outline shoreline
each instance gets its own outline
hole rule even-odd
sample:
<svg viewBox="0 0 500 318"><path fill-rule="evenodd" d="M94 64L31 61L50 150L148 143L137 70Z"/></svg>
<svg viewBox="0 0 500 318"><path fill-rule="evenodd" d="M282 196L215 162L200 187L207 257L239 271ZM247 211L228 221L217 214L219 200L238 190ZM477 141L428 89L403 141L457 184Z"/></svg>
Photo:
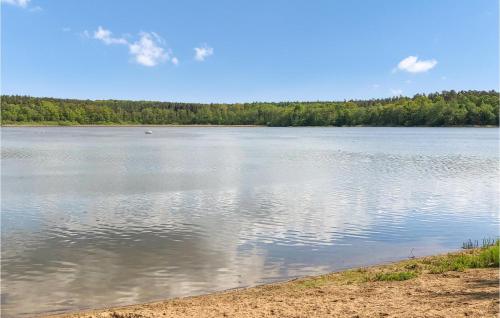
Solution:
<svg viewBox="0 0 500 318"><path fill-rule="evenodd" d="M469 268L457 269L448 266L465 258L478 256L484 248L405 260L387 264L352 269L315 276L305 277L251 287L242 287L196 296L169 299L139 304L63 313L52 315L38 315L47 318L105 318L186 317L350 317L414 317L426 316L455 317L459 316L482 317L498 317L499 271L498 266L481 268Z"/></svg>
<svg viewBox="0 0 500 318"><path fill-rule="evenodd" d="M265 127L269 127L264 125L210 125L193 124L188 125L168 124L169 125L139 124L136 125L132 124L118 124L114 125L98 124L89 124L75 125L41 124L42 125L30 124L25 125L23 124L6 124L1 126L2 128L7 127L5 128L19 127L34 128L41 127L39 128L56 127L66 127L73 128L71 127L79 128L83 127L86 128L101 127L118 128L122 127L126 128L141 127L170 127L174 128L179 127L194 127L192 128L201 127L199 128L208 127Z"/></svg>
<svg viewBox="0 0 500 318"><path fill-rule="evenodd" d="M490 125L467 125L445 126L373 126L367 125L345 126L278 126L256 125L233 125L201 124L133 124L79 124L63 125L55 123L53 124L4 124L0 125L1 128L47 128L51 127L88 128L100 127L119 128L149 127L166 128L180 128L184 127L189 128L215 128L219 127L224 128L229 128L233 127L238 128L500 128L500 126Z"/></svg>

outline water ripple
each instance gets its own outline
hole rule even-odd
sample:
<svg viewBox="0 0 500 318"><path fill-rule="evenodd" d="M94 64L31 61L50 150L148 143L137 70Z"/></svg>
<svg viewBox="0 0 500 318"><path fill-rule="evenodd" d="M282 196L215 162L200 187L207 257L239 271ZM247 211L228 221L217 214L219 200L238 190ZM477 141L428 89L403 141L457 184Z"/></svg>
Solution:
<svg viewBox="0 0 500 318"><path fill-rule="evenodd" d="M407 257L411 249L416 256L458 248L465 238L477 239L497 233L499 198L498 129L305 128L301 129L187 128L157 128L150 139L139 128L9 128L2 131L2 315L6 317L108 305L120 305L169 297L190 295L361 265Z"/></svg>

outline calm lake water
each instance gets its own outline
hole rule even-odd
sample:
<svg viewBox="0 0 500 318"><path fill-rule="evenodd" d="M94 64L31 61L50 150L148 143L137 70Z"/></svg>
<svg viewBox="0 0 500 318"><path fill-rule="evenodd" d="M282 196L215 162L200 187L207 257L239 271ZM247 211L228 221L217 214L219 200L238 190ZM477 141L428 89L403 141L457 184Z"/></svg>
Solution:
<svg viewBox="0 0 500 318"><path fill-rule="evenodd" d="M364 265L459 249L463 240L497 236L499 223L499 129L474 128L153 128L153 135L144 135L145 128L2 128L2 198L1 231L2 317L8 317L150 301L164 298L198 294Z"/></svg>

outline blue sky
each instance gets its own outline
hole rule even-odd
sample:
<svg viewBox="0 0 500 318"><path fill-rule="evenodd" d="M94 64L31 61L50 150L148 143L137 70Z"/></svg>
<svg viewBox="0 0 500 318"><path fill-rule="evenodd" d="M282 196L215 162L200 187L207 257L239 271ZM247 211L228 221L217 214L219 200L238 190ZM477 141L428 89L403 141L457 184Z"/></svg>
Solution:
<svg viewBox="0 0 500 318"><path fill-rule="evenodd" d="M122 99L203 102L227 102L360 99L455 89L499 89L498 0L492 0L346 1L294 0L212 1L113 1L95 0L77 1L1 0L2 34L2 93L89 99Z"/></svg>

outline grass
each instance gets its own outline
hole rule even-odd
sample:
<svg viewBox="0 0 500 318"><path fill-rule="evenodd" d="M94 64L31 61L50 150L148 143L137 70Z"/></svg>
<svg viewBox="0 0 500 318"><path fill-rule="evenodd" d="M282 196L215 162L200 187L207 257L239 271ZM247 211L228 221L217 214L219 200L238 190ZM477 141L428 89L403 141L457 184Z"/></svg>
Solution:
<svg viewBox="0 0 500 318"><path fill-rule="evenodd" d="M320 277L312 279L301 281L298 282L297 285L300 288L313 288L320 287L328 283L328 279L324 276L320 276Z"/></svg>
<svg viewBox="0 0 500 318"><path fill-rule="evenodd" d="M380 273L378 273L374 276L373 281L402 281L414 278L418 276L417 272L411 271L404 271L400 272Z"/></svg>
<svg viewBox="0 0 500 318"><path fill-rule="evenodd" d="M423 270L430 273L441 273L449 271L462 271L466 269L477 268L484 268L499 267L499 254L500 240L496 239L484 239L483 242L482 247L478 247L473 249L466 249L466 251L459 253L453 253L445 255L427 258L420 261ZM470 240L463 245L469 246Z"/></svg>
<svg viewBox="0 0 500 318"><path fill-rule="evenodd" d="M467 269L480 268L499 268L500 239L484 239L481 245L476 241L467 241L462 245L468 247L463 251L458 253L454 253L404 261L393 264L364 269L363 268L325 275L298 281L296 287L303 288L319 288L330 283L348 284L368 282L374 282L403 281L415 278L422 274L438 274L450 271L463 271ZM470 244L477 247L473 248L469 248Z"/></svg>
<svg viewBox="0 0 500 318"><path fill-rule="evenodd" d="M478 240L472 241L470 238L469 240L463 243L462 246L463 249L470 249L479 248L479 242ZM481 247L484 248L492 246L496 244L498 244L498 239L488 238L486 238L482 240L482 244Z"/></svg>
<svg viewBox="0 0 500 318"><path fill-rule="evenodd" d="M430 267L429 270L430 273L442 273L448 271L462 271L471 268L480 268L499 267L499 252L500 242L498 239L495 244L487 247L481 247L471 251L458 254L450 254L437 259L432 259L426 264Z"/></svg>

